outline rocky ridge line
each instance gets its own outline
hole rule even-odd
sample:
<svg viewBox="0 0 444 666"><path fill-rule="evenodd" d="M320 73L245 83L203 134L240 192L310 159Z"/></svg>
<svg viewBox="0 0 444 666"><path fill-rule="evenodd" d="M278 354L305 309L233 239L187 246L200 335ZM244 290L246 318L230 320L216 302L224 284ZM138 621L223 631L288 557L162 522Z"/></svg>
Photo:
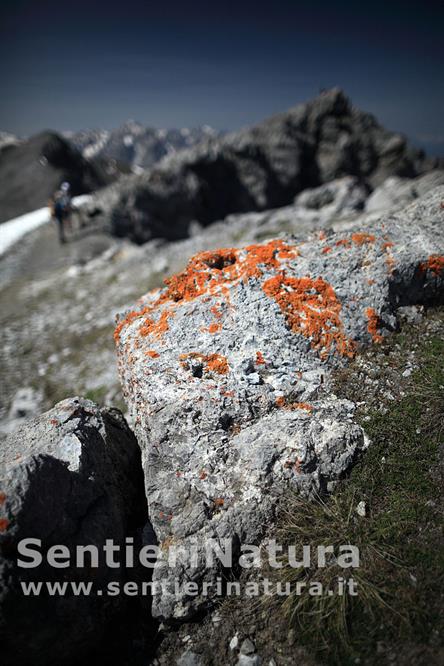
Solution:
<svg viewBox="0 0 444 666"><path fill-rule="evenodd" d="M90 214L101 215L115 235L141 242L158 237L173 240L187 237L195 224L206 226L231 214L265 210L289 205L301 191L347 175L358 177L368 189L374 189L390 176L413 178L443 164L437 158L427 159L423 152L410 146L402 135L385 130L372 115L356 109L340 89L335 88L323 93L313 100L268 119L254 127L238 131L220 138L211 139L195 147L167 157L146 174L129 177L110 190L104 190L84 212L86 218Z"/></svg>

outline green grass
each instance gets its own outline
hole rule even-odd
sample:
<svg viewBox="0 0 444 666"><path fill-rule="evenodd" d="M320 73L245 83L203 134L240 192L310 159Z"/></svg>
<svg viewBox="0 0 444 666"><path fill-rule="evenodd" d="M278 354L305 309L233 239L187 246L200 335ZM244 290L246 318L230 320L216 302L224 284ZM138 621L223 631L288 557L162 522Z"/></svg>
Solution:
<svg viewBox="0 0 444 666"><path fill-rule="evenodd" d="M384 414L376 410L362 424L373 442L370 448L332 497L310 501L290 495L281 522L280 537L282 542L316 545L353 544L360 548L360 565L358 569L340 569L334 562L322 569L297 570L287 567L282 570L285 580L321 581L326 587L333 587L338 575L352 576L357 583L358 596L289 596L282 605L286 616L297 632L299 642L304 645L324 663L333 664L364 663L383 663L384 646L392 650L407 645L440 646L444 635L443 604L444 577L443 514L441 496L443 489L443 474L439 450L444 421L444 341L437 335L419 341L417 355L420 369L411 377L410 390ZM366 516L360 517L355 508L363 500L366 505ZM409 345L409 339L400 335L391 344Z"/></svg>
<svg viewBox="0 0 444 666"><path fill-rule="evenodd" d="M84 397L99 405L101 405L103 402L108 390L106 386L99 386L99 387L86 391Z"/></svg>

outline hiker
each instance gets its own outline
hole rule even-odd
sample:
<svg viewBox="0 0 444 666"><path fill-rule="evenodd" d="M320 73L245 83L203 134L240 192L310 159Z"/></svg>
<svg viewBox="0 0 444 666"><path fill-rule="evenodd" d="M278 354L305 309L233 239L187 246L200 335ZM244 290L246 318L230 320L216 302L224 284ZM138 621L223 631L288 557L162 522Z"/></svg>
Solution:
<svg viewBox="0 0 444 666"><path fill-rule="evenodd" d="M66 242L65 231L65 225L70 226L70 218L72 209L70 191L70 184L67 182L63 182L60 187L60 189L56 191L52 198L51 205L52 216L56 221L58 225L59 236L59 240L62 245Z"/></svg>

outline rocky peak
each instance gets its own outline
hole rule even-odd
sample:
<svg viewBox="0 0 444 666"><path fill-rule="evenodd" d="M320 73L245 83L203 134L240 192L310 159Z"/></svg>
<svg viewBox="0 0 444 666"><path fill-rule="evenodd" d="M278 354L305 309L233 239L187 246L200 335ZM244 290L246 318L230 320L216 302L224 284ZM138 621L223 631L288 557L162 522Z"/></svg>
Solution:
<svg viewBox="0 0 444 666"><path fill-rule="evenodd" d="M171 240L188 236L190 225L196 221L205 226L232 214L270 209L288 205L300 191L349 175L357 177L371 190L390 176L413 178L439 165L437 160L427 160L422 152L409 146L404 137L384 129L368 114L354 108L341 89L334 88L321 94L313 100L268 119L252 128L243 129L223 137L210 138L207 142L166 157L152 171L127 179L113 193L108 206L103 195L97 207L115 234L143 242L157 236Z"/></svg>

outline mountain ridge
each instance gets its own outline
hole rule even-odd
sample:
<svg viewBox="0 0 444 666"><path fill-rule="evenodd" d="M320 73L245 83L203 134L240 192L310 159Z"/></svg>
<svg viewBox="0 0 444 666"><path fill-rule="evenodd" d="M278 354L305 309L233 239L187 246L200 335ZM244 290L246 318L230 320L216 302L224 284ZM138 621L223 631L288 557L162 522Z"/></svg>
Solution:
<svg viewBox="0 0 444 666"><path fill-rule="evenodd" d="M256 125L219 137L212 137L196 146L165 157L150 170L142 174L130 176L98 196L92 204L96 216L100 211L115 236L128 238L140 243L156 237L172 240L187 237L194 222L205 226L232 214L260 211L289 205L300 191L349 175L361 178L371 190L390 176L413 178L442 165L442 159L425 157L424 152L409 145L405 137L382 127L373 115L354 107L341 89L334 88L309 101L271 117Z"/></svg>
<svg viewBox="0 0 444 666"><path fill-rule="evenodd" d="M0 179L2 186L0 193L0 223L45 206L53 193L64 179L69 182L73 196L90 192L113 182L120 175L120 167L105 160L87 160L68 142L56 132L46 130L25 140L9 141L0 148Z"/></svg>
<svg viewBox="0 0 444 666"><path fill-rule="evenodd" d="M136 120L128 120L120 126L111 130L103 129L88 129L75 132L65 132L64 136L87 158L100 156L110 159L116 159L129 165L135 173L146 169L151 168L154 164L167 155L195 145L200 142L221 134L207 125L194 128L157 128L146 126Z"/></svg>

